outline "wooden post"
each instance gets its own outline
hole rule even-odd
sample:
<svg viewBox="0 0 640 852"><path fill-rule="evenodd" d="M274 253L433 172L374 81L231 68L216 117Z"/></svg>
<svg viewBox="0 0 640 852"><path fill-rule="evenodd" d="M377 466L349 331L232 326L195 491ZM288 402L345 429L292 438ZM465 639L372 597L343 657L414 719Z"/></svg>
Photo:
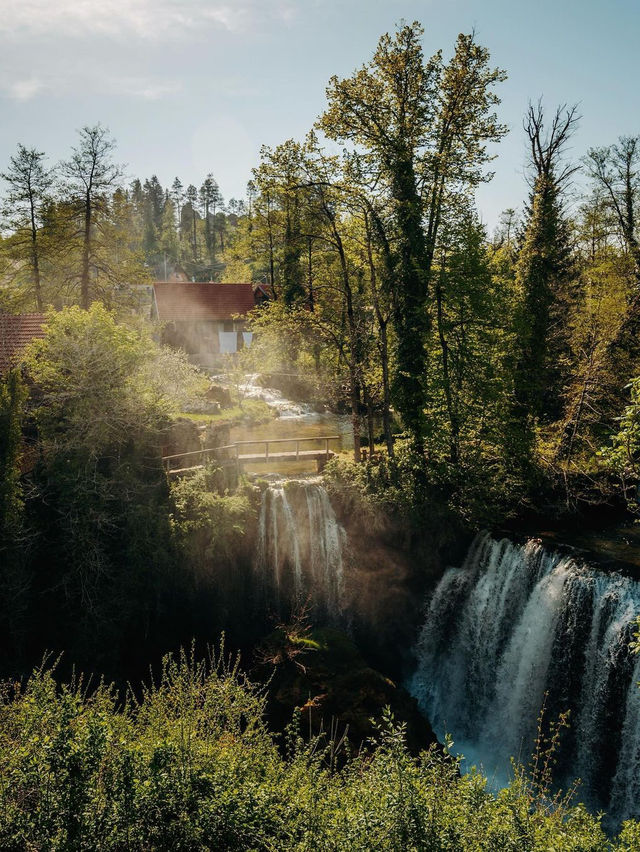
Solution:
<svg viewBox="0 0 640 852"><path fill-rule="evenodd" d="M265 441L265 459L268 460L269 456L269 442L267 441Z"/></svg>
<svg viewBox="0 0 640 852"><path fill-rule="evenodd" d="M325 441L325 450L326 458L328 461L329 455L329 438L327 437Z"/></svg>
<svg viewBox="0 0 640 852"><path fill-rule="evenodd" d="M300 441L298 440L296 440L296 460L300 459L299 458L299 449Z"/></svg>

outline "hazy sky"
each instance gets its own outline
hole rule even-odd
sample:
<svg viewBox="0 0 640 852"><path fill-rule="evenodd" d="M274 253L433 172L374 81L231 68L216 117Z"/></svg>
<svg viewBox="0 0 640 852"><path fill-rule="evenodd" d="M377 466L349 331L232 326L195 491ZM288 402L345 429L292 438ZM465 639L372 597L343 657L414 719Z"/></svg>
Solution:
<svg viewBox="0 0 640 852"><path fill-rule="evenodd" d="M543 96L550 107L559 102L580 102L581 122L572 153L579 158L589 146L611 143L618 135L640 133L640 0L387 0L70 0L0 0L0 165L3 169L18 142L45 150L54 162L67 155L80 126L99 122L109 127L118 142L118 156L132 176L148 177L155 172L165 186L178 174L184 183L199 183L212 170L226 198L241 197L262 144L274 145L288 137L302 138L323 108L326 82L332 74L345 76L371 56L380 35L401 20L420 20L425 28L425 54L441 48L449 55L457 33L476 29L478 40L490 49L494 63L508 71L509 79L498 88L503 101L498 114L512 131L498 147L494 180L479 192L479 206L484 219L493 227L502 208L519 205L525 193L523 174L525 151L521 122L528 100Z"/></svg>

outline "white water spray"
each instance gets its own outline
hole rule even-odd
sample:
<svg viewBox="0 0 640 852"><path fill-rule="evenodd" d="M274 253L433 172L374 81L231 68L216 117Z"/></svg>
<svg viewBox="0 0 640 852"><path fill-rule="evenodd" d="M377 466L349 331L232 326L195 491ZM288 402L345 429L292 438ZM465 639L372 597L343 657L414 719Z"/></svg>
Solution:
<svg viewBox="0 0 640 852"><path fill-rule="evenodd" d="M605 575L532 541L523 546L481 535L474 541L462 568L449 568L432 595L425 624L415 651L418 667L409 687L440 737L449 732L469 765L476 762L499 787L508 781L512 756L526 765L534 747L538 716L546 694L547 721L569 710L571 728L561 748L556 781L565 787L578 777L582 780L579 795L593 810L607 810L612 827L625 818L640 816L640 664L628 649L640 607L640 584L617 574Z"/></svg>
<svg viewBox="0 0 640 852"><path fill-rule="evenodd" d="M341 612L343 604L343 548L345 532L337 520L326 490L319 482L310 480L289 480L269 486L264 492L260 514L256 566L256 570L264 594L275 599L278 606L306 604L307 600L312 608L320 609L331 616L336 616Z"/></svg>

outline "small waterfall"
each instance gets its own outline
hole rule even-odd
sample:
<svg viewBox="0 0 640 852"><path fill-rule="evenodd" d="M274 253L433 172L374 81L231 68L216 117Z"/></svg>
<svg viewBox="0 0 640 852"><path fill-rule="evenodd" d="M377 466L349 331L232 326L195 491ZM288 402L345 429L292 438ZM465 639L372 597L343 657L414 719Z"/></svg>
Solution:
<svg viewBox="0 0 640 852"><path fill-rule="evenodd" d="M440 737L450 732L467 765L481 765L496 787L508 783L511 756L527 765L534 746L539 712L545 701L547 723L563 712L570 711L570 726L558 754L557 781L563 787L580 777L579 797L594 810L607 810L612 828L623 819L640 815L640 661L628 649L640 609L640 584L617 574L603 574L530 540L524 547L483 534L476 538L462 567L448 569L431 597L424 627L415 650L418 665L409 687Z"/></svg>
<svg viewBox="0 0 640 852"><path fill-rule="evenodd" d="M287 480L269 486L264 492L259 521L258 541L255 566L264 599L274 602L280 610L309 602L312 608L336 617L342 610L343 592L343 547L345 532L337 520L326 490L319 482L310 480Z"/></svg>

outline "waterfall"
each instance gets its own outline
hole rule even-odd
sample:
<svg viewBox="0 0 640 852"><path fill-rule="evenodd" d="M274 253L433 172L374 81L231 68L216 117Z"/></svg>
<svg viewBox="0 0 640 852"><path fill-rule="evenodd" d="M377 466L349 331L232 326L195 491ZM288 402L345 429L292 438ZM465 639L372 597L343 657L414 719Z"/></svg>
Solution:
<svg viewBox="0 0 640 852"><path fill-rule="evenodd" d="M526 766L535 746L538 716L544 702L546 723L553 721L564 711L569 711L570 728L562 740L558 755L556 782L565 788L579 777L579 798L592 809L608 811L609 824L615 827L623 819L640 816L640 662L629 649L640 608L640 583L616 574L604 574L531 540L523 546L482 534L475 539L462 567L448 569L430 599L426 619L415 652L417 667L409 686L438 735L451 734L466 766L480 765L496 788L508 783L512 757Z"/></svg>
<svg viewBox="0 0 640 852"><path fill-rule="evenodd" d="M343 591L343 545L345 534L335 515L327 492L319 482L311 480L288 480L268 486L263 495L259 521L257 550L255 564L257 576L263 596L280 610L307 603L313 608L331 616L336 616L342 611Z"/></svg>

